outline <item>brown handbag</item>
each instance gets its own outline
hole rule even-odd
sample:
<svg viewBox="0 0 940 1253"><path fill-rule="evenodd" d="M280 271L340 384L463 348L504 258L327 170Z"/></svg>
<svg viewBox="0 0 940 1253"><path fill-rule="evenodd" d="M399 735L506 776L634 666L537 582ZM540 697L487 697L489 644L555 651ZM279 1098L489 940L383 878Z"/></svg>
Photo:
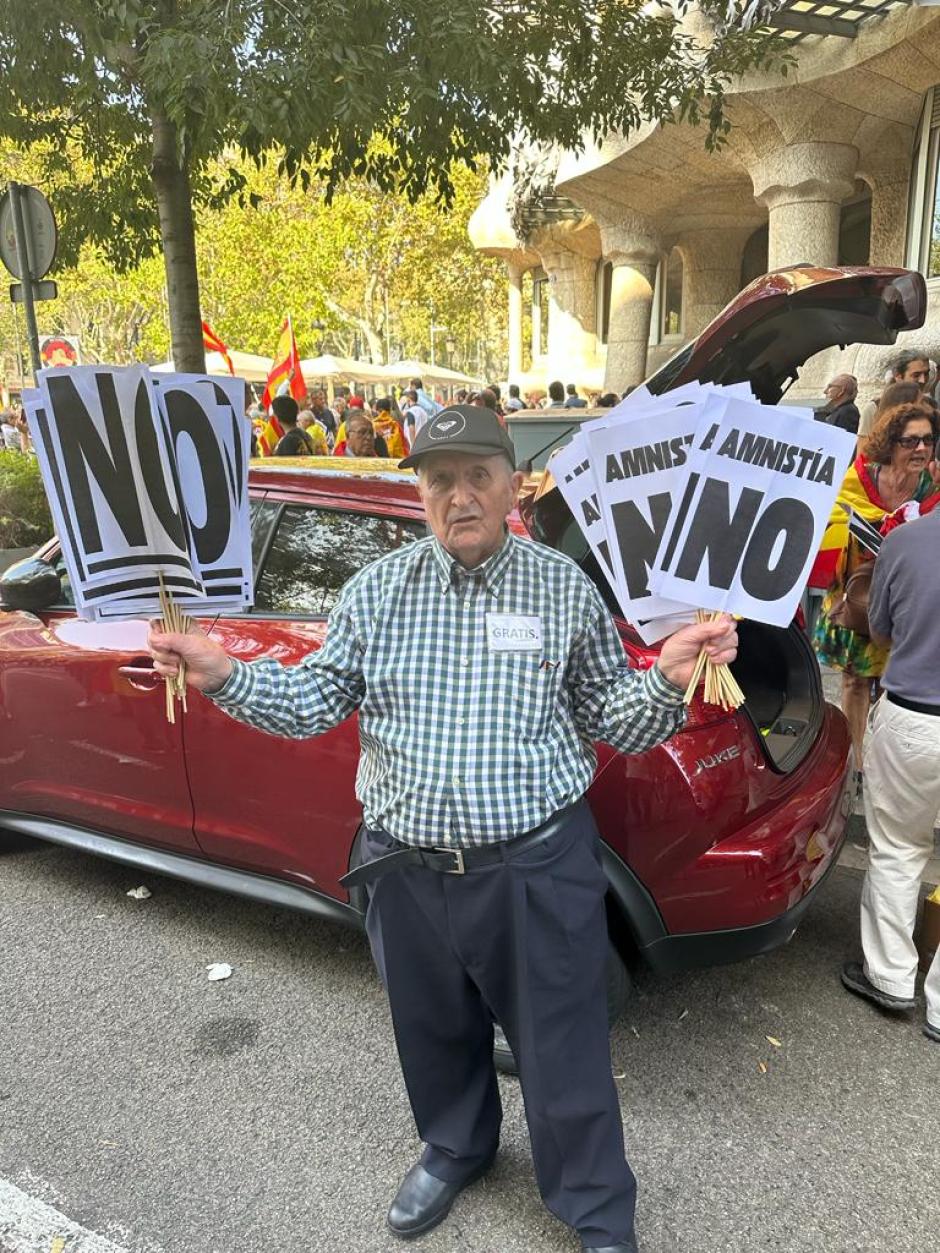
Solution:
<svg viewBox="0 0 940 1253"><path fill-rule="evenodd" d="M862 558L857 542L850 538L846 552L840 599L836 602L829 614L829 621L837 626L848 629L865 638L870 638L869 611L869 601L875 560Z"/></svg>

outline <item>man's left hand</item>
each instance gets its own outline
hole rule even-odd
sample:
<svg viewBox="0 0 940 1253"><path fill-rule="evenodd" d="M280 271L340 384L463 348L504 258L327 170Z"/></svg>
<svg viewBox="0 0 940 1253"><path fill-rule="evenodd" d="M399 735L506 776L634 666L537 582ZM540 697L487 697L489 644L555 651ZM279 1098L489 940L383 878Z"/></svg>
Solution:
<svg viewBox="0 0 940 1253"><path fill-rule="evenodd" d="M692 625L680 629L663 643L658 662L659 669L665 678L678 687L685 689L690 681L700 651L704 648L709 658L716 664L732 663L737 655L738 640L736 623L730 615L724 614L715 621Z"/></svg>

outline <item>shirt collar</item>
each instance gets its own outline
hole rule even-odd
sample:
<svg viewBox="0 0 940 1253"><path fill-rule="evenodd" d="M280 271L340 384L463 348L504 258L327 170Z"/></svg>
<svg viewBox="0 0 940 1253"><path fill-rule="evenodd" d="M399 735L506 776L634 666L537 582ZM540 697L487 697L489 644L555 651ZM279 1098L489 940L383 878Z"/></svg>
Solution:
<svg viewBox="0 0 940 1253"><path fill-rule="evenodd" d="M500 548L485 561L475 568L467 570L443 547L436 537L433 540L432 549L437 567L437 572L444 592L453 587L460 578L479 577L488 591L495 592L505 573L511 560L516 542L515 538L507 528L504 541Z"/></svg>

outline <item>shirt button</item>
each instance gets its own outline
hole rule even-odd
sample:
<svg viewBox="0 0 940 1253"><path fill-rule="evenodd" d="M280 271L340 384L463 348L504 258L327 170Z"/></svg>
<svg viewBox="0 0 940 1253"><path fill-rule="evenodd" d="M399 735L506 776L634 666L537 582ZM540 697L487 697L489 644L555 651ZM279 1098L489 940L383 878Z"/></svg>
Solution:
<svg viewBox="0 0 940 1253"><path fill-rule="evenodd" d="M460 658L461 665L465 666L469 666L470 661L469 657L465 656Z"/></svg>
<svg viewBox="0 0 940 1253"><path fill-rule="evenodd" d="M452 783L454 787L460 787L462 782L461 778L458 774L452 777Z"/></svg>
<svg viewBox="0 0 940 1253"><path fill-rule="evenodd" d="M466 723L466 719L462 717L457 719L457 726L464 726Z"/></svg>

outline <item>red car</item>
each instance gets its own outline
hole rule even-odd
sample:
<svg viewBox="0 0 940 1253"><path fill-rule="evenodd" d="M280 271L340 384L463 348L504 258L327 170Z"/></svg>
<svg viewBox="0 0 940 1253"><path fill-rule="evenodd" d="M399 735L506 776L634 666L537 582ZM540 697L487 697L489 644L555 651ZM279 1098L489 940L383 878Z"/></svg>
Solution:
<svg viewBox="0 0 940 1253"><path fill-rule="evenodd" d="M234 721L199 697L173 726L166 721L162 688L146 649L144 623L91 624L75 617L57 542L52 540L29 562L12 567L0 583L0 827L225 890L359 926L364 901L339 887L359 837L361 814L353 792L359 745L354 718L314 741L278 740ZM640 958L659 972L732 960L767 951L788 939L838 854L853 796L850 744L845 720L823 699L817 665L802 631L742 622L740 656L733 669L748 701L733 715L695 701L685 728L670 741L640 756L626 757L603 745L589 797L601 834L609 883L611 1009L617 1010L628 990L627 965ZM364 564L427 533L411 475L378 462L374 471L346 471L328 458L255 465L250 474L256 600L253 612L204 624L229 651L245 660L271 655L289 665L322 644L328 613L345 581ZM557 490L526 498L512 526L584 559L583 542ZM866 318L855 319L854 338L881 336L897 272L880 272L866 290ZM636 666L650 665L656 656L621 622L624 647Z"/></svg>

